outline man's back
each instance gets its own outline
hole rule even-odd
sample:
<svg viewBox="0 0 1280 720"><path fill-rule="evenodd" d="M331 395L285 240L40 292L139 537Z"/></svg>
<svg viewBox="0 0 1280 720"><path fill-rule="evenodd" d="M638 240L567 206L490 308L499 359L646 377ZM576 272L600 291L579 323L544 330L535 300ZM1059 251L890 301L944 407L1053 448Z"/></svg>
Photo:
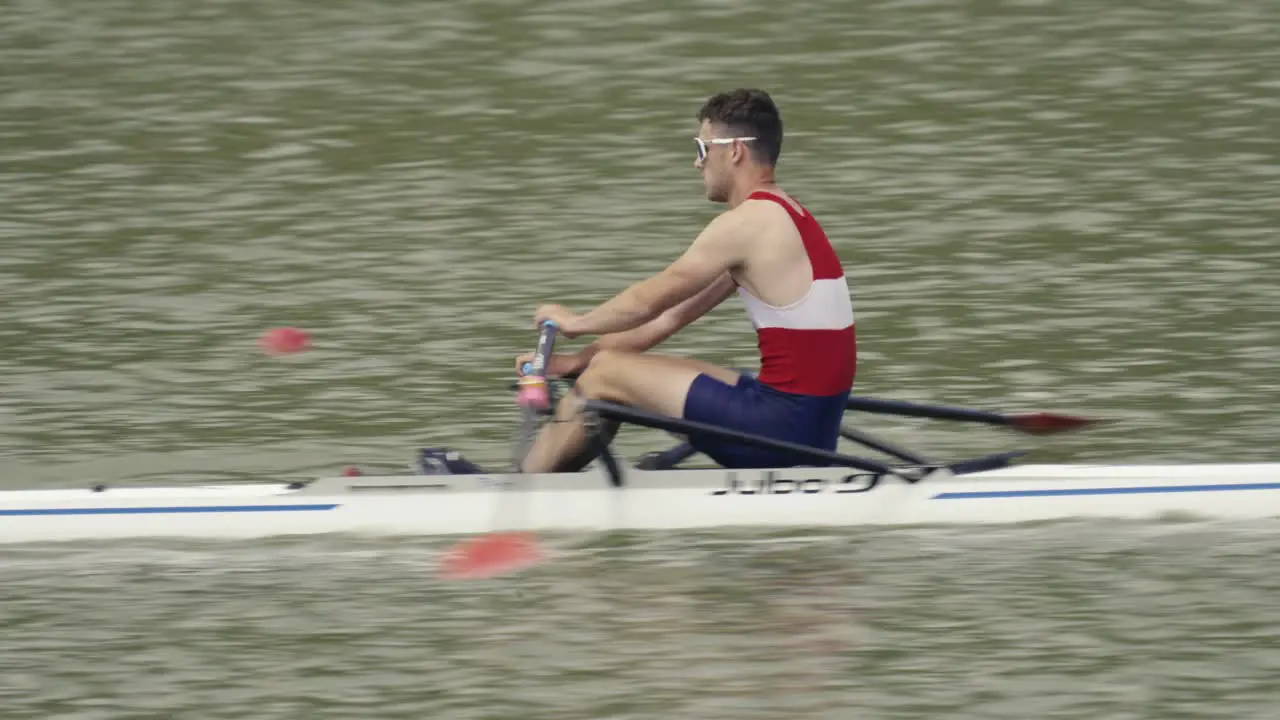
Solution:
<svg viewBox="0 0 1280 720"><path fill-rule="evenodd" d="M744 244L744 263L733 273L740 297L756 330L761 357L760 382L778 390L805 395L831 396L847 392L853 383L856 363L856 343L853 314L847 282L840 262L819 223L802 205L779 191L755 191L736 211L749 216L749 236Z"/></svg>

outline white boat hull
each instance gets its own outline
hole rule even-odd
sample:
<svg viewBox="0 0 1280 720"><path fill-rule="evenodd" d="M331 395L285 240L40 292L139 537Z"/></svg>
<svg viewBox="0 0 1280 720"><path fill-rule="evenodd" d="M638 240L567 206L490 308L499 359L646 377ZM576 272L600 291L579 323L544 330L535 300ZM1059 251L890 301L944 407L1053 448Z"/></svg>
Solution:
<svg viewBox="0 0 1280 720"><path fill-rule="evenodd" d="M879 478L845 469L627 471L627 488L615 490L597 468L584 473L514 477L500 475L349 477L323 478L301 487L281 483L181 487L0 491L0 543L160 537L191 538L239 538L326 533L441 535L479 533L497 529L552 531L652 530L727 527L773 527L1010 523L1072 518L1159 518L1177 514L1195 518L1250 519L1280 517L1280 463L1142 466L1029 465L961 476L933 476L912 485L894 476Z"/></svg>

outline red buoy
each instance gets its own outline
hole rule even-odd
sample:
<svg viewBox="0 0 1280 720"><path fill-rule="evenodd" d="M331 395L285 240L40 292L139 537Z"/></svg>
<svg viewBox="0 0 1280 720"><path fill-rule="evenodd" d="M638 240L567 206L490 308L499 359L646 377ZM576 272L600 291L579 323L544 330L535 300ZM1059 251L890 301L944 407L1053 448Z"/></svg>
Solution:
<svg viewBox="0 0 1280 720"><path fill-rule="evenodd" d="M307 350L311 347L311 337L306 331L293 327L282 327L269 330L263 334L259 341L260 346L267 355L276 355L297 353Z"/></svg>

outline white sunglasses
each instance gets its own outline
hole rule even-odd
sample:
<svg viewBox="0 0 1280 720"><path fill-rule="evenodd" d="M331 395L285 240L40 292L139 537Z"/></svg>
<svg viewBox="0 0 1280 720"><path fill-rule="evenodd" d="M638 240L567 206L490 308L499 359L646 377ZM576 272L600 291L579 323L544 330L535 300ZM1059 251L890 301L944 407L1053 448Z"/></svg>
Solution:
<svg viewBox="0 0 1280 720"><path fill-rule="evenodd" d="M708 151L708 145L713 145L728 144L738 140L743 141L748 141L757 140L755 136L749 137L715 138L705 140L699 137L694 138L697 148L697 160L700 162L706 159Z"/></svg>

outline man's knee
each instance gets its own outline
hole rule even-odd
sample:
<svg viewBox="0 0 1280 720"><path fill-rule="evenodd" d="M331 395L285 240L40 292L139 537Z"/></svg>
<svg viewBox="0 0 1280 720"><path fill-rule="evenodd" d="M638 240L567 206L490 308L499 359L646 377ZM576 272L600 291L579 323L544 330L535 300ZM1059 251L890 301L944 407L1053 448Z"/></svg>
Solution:
<svg viewBox="0 0 1280 720"><path fill-rule="evenodd" d="M612 350L601 350L593 356L586 369L574 385L587 397L616 400L624 399L616 396L623 390L623 368L631 354Z"/></svg>
<svg viewBox="0 0 1280 720"><path fill-rule="evenodd" d="M584 397L638 406L651 410L677 415L682 412L688 382L697 375L699 367L666 357L618 351L602 351L594 357L576 385Z"/></svg>
<svg viewBox="0 0 1280 720"><path fill-rule="evenodd" d="M629 358L637 356L633 353L631 353L615 350L605 349L599 351L593 356L588 365L588 370L595 370L597 373L602 372L608 372L622 364Z"/></svg>

